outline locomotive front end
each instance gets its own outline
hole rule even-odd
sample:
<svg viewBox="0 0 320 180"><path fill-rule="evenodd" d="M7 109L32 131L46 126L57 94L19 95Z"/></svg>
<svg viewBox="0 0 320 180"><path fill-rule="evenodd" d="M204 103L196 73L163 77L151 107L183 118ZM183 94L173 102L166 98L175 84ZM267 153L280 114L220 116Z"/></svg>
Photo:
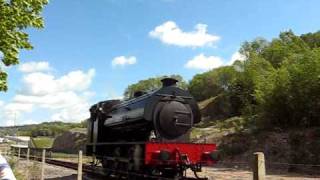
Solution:
<svg viewBox="0 0 320 180"><path fill-rule="evenodd" d="M200 122L200 113L196 102L192 96L186 91L176 86L177 80L170 78L166 78L162 80L163 87L157 91L146 105L146 119L148 119L148 113L152 114L152 119L155 132L157 136L163 138L171 140L179 137L186 134L192 127L196 123ZM148 112L148 107L151 112L152 113Z"/></svg>

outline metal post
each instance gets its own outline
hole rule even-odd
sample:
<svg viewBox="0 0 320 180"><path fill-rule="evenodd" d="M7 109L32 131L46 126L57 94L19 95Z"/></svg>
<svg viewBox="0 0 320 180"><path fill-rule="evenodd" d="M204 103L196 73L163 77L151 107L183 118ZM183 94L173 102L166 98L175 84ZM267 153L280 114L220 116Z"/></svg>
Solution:
<svg viewBox="0 0 320 180"><path fill-rule="evenodd" d="M253 180L265 180L266 169L265 168L265 158L263 152L257 152L255 153L254 153L253 170Z"/></svg>
<svg viewBox="0 0 320 180"><path fill-rule="evenodd" d="M44 180L44 176L45 164L45 157L46 151L47 150L43 149L42 154L42 160L41 175L41 180Z"/></svg>
<svg viewBox="0 0 320 180"><path fill-rule="evenodd" d="M82 152L80 149L79 153L78 162L78 173L77 180L82 180Z"/></svg>

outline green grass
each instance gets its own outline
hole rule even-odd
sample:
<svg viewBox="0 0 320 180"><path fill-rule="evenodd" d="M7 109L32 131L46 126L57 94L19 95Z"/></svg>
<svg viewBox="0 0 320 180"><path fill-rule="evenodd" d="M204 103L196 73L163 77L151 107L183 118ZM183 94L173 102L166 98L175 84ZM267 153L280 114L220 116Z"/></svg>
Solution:
<svg viewBox="0 0 320 180"><path fill-rule="evenodd" d="M36 148L51 148L53 144L54 138L44 137L39 137L35 138L32 138L32 140Z"/></svg>

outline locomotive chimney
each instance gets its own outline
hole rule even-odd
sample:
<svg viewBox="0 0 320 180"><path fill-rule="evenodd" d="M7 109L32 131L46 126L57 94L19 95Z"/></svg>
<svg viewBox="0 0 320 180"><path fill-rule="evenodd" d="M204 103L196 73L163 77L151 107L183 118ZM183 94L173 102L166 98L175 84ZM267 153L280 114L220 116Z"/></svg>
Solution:
<svg viewBox="0 0 320 180"><path fill-rule="evenodd" d="M175 84L179 81L173 78L165 78L161 80L162 84L162 87L166 87L171 86L177 85Z"/></svg>

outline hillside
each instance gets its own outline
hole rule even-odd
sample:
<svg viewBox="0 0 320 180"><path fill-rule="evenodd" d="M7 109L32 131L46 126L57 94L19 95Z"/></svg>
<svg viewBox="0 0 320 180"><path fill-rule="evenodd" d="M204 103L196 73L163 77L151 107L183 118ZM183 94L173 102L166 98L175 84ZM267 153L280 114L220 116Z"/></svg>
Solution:
<svg viewBox="0 0 320 180"><path fill-rule="evenodd" d="M193 128L191 135L192 141L197 142L216 143L220 152L220 157L223 162L228 162L232 167L234 162L250 162L253 153L259 151L264 152L269 169L280 169L286 171L303 172L311 174L318 173L320 172L319 167L291 165L287 164L319 164L320 160L320 128L316 127L304 128L289 128L283 129L279 128L267 129L260 129L247 123L246 117L236 116L228 118L224 118L220 119L216 118L216 111L209 111L207 110L219 104L219 98L210 98L199 103L202 112L206 112L203 121Z"/></svg>
<svg viewBox="0 0 320 180"><path fill-rule="evenodd" d="M61 134L62 135L57 136L53 142L52 147L53 151L57 152L70 153L76 153L80 150L83 150L81 151L85 152L85 145L87 142L87 133L86 129L82 128L77 128L70 130Z"/></svg>
<svg viewBox="0 0 320 180"><path fill-rule="evenodd" d="M55 122L43 122L45 123L37 124L26 125L7 127L0 127L0 136L11 135L15 135L13 134L24 136L33 136L31 137L44 136L55 137L71 129L76 128L80 128L85 127L85 123L75 123Z"/></svg>

